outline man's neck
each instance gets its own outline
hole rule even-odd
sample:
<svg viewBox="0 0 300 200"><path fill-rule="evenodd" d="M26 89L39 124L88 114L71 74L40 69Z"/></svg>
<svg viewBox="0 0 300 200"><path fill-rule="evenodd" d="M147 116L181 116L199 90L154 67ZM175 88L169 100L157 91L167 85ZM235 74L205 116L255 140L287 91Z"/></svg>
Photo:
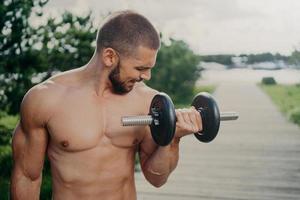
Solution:
<svg viewBox="0 0 300 200"><path fill-rule="evenodd" d="M89 83L91 83L91 86L95 92L97 96L102 97L112 93L112 85L109 79L109 75L110 73L109 69L105 68L104 64L102 63L97 54L94 54L90 61L84 66L82 68L82 74L84 77L84 79L88 80Z"/></svg>

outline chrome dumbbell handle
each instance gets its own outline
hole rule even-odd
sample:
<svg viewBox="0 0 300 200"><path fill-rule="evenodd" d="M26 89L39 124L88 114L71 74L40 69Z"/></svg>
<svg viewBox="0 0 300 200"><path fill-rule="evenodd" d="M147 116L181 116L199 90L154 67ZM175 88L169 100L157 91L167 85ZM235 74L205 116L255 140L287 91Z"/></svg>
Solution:
<svg viewBox="0 0 300 200"><path fill-rule="evenodd" d="M222 121L237 120L239 116L238 117L238 113L234 112L221 112L220 115L220 120Z"/></svg>
<svg viewBox="0 0 300 200"><path fill-rule="evenodd" d="M126 116L121 118L121 124L124 126L138 126L151 125L153 121L153 119L151 115L142 115L138 116Z"/></svg>
<svg viewBox="0 0 300 200"><path fill-rule="evenodd" d="M151 115L142 115L138 116L126 116L121 118L121 124L124 126L138 126L151 125L153 121L153 119ZM235 112L224 112L220 113L220 120L222 121L237 120L238 118L238 114ZM155 120L154 121L155 125L158 125L159 122Z"/></svg>

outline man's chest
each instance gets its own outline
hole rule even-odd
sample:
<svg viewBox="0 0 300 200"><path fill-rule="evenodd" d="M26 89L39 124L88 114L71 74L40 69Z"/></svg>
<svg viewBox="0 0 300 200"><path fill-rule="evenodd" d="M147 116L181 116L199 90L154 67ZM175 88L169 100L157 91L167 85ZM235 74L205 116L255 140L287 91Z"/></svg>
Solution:
<svg viewBox="0 0 300 200"><path fill-rule="evenodd" d="M132 147L139 143L142 140L145 127L125 127L121 125L121 117L131 115L145 114L146 110L144 107L136 103L130 102L130 100L124 101L118 101L114 100L97 103L85 100L86 101L70 101L61 105L59 110L57 110L49 122L47 127L51 138L51 142L67 150L74 151L79 151L93 148L99 145L103 145L111 143L114 146L127 148Z"/></svg>

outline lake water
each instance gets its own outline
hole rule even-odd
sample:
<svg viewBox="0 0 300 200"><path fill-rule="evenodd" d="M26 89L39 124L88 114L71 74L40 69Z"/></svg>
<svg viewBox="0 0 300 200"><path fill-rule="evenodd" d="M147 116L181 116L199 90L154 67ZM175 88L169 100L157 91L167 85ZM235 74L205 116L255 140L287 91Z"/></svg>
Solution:
<svg viewBox="0 0 300 200"><path fill-rule="evenodd" d="M276 82L282 84L291 84L300 83L300 70L291 69L273 70L261 70L243 69L237 68L239 69L207 69L203 71L202 72L202 76L197 82L197 84L203 85L208 84L223 83L230 82L249 82L256 83L261 82L262 78L265 77L271 77L275 78Z"/></svg>

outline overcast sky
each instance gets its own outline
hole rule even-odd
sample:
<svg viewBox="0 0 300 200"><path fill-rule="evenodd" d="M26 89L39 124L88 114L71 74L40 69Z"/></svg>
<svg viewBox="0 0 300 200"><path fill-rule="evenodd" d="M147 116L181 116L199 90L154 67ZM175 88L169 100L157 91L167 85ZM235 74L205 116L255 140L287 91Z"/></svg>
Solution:
<svg viewBox="0 0 300 200"><path fill-rule="evenodd" d="M288 55L296 48L300 49L300 0L108 0L104 1L94 0L50 0L45 9L46 13L55 16L61 15L65 9L80 15L85 14L91 9L97 24L99 23L103 16L109 12L125 9L132 9L146 16L155 26L160 31L166 36L168 36L186 41L196 53L205 54L231 54L273 52Z"/></svg>

